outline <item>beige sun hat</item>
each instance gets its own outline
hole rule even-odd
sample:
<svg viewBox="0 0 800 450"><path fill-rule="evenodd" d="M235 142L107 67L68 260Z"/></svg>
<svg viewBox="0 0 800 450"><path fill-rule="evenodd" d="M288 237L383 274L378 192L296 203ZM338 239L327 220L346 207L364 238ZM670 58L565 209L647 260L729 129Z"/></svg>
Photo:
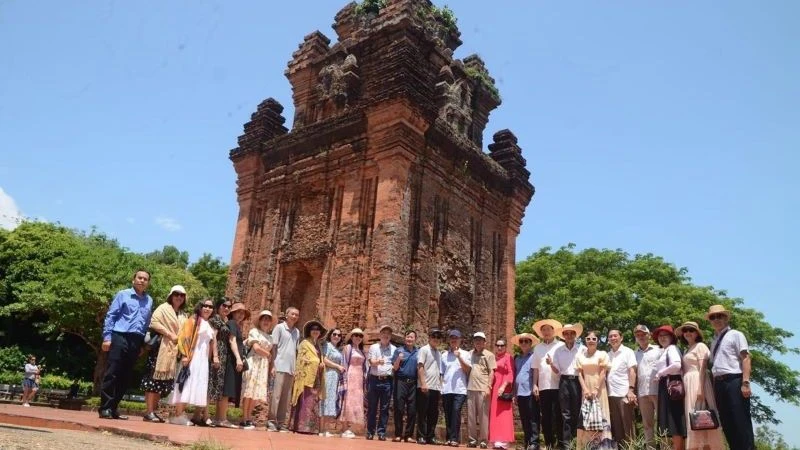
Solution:
<svg viewBox="0 0 800 450"><path fill-rule="evenodd" d="M360 334L363 340L364 332L361 328L356 327L351 330L346 336L344 340L345 343L350 343L350 341L352 337L352 335L356 334Z"/></svg>
<svg viewBox="0 0 800 450"><path fill-rule="evenodd" d="M519 341L524 338L531 339L532 343L532 345L536 345L541 341L537 337L530 333L520 333L520 334L513 336L509 341L510 344L519 346Z"/></svg>
<svg viewBox="0 0 800 450"><path fill-rule="evenodd" d="M245 315L245 319L243 320L249 320L251 315L251 313L250 312L242 302L237 302L232 305L232 306L229 312L231 318L233 314L233 313L240 310L244 311Z"/></svg>
<svg viewBox="0 0 800 450"><path fill-rule="evenodd" d="M685 322L675 330L676 337L680 338L684 332L685 329L692 329L696 330L702 341L704 338L702 331L697 323L692 321Z"/></svg>
<svg viewBox="0 0 800 450"><path fill-rule="evenodd" d="M708 317L714 314L721 314L726 315L729 319L731 315L731 312L725 309L726 308L722 305L714 305L710 306L708 311L705 317L707 320L711 320Z"/></svg>
<svg viewBox="0 0 800 450"><path fill-rule="evenodd" d="M532 329L541 339L543 336L541 328L548 325L554 328L554 335L560 337L560 333L563 326L559 321L552 319L545 319L535 322Z"/></svg>
<svg viewBox="0 0 800 450"><path fill-rule="evenodd" d="M580 337L582 335L583 331L583 325L579 323L575 323L577 324L565 324L561 329L559 333L559 334L563 339L563 332L566 331L573 331L576 333L576 337Z"/></svg>
<svg viewBox="0 0 800 450"><path fill-rule="evenodd" d="M258 320L259 320L264 316L269 316L272 320L273 316L273 315L271 311L267 310L262 310L258 315Z"/></svg>

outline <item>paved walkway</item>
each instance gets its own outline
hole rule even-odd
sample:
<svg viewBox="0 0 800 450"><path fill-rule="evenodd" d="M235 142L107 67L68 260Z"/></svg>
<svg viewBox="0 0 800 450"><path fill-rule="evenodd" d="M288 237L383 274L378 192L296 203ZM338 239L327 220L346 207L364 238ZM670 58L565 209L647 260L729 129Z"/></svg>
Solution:
<svg viewBox="0 0 800 450"><path fill-rule="evenodd" d="M25 408L19 405L0 404L0 423L23 426L88 431L106 431L125 436L141 438L159 442L167 442L178 445L188 445L197 441L215 441L234 449L251 450L259 449L280 450L327 450L340 449L365 450L369 449L392 450L426 448L410 443L395 443L388 441L368 441L362 437L354 439L327 438L289 433L277 433L257 430L214 429L150 423L142 421L140 417L132 417L127 421L100 419L96 412L74 411L43 407L33 407Z"/></svg>

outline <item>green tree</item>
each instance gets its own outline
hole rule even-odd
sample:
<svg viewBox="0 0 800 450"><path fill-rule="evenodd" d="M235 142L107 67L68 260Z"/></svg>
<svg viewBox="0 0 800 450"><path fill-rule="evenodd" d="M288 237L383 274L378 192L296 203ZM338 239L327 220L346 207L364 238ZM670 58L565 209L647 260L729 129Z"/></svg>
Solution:
<svg viewBox="0 0 800 450"><path fill-rule="evenodd" d="M755 435L755 446L756 450L797 450L798 447L789 445L777 431L766 426L762 425L762 426L757 427Z"/></svg>
<svg viewBox="0 0 800 450"><path fill-rule="evenodd" d="M180 251L177 247L170 245L165 245L162 250L158 250L145 254L145 258L161 264L178 267L182 269L186 269L189 263L189 253L186 251Z"/></svg>
<svg viewBox="0 0 800 450"><path fill-rule="evenodd" d="M200 281L207 290L210 296L214 298L219 298L224 296L228 276L229 266L217 257L213 257L210 253L205 253L194 263L190 265L188 270Z"/></svg>
<svg viewBox="0 0 800 450"><path fill-rule="evenodd" d="M633 343L632 330L636 324L643 323L651 327L667 324L676 326L687 320L699 322L706 336L712 336L712 329L704 317L709 305L722 304L733 311L731 325L744 333L749 341L753 360L752 380L767 393L779 401L800 404L800 373L773 358L777 354L798 353L798 349L787 346L785 340L793 336L791 332L771 325L765 321L763 314L754 309L745 307L743 299L728 297L726 292L709 286L693 285L686 268L679 268L660 257L649 254L631 256L621 250L600 250L592 248L577 252L573 243L554 252L548 247L543 248L517 265L516 304L516 325L518 330L527 329L537 319L549 317L568 322L582 322L587 330L596 329L605 334L611 329L623 330L626 342ZM753 415L756 420L763 423L779 423L772 409L754 397L753 402Z"/></svg>
<svg viewBox="0 0 800 450"><path fill-rule="evenodd" d="M204 287L188 272L180 268L148 260L140 255L126 251L114 240L94 230L87 234L53 224L25 222L0 241L0 279L4 288L0 309L0 315L30 319L41 335L54 340L65 334L79 337L97 356L93 379L98 386L107 355L100 348L103 323L110 302L118 290L128 287L135 271L141 267L151 272L151 283L149 291L156 304L164 300L170 285L183 284L196 300L207 295Z"/></svg>

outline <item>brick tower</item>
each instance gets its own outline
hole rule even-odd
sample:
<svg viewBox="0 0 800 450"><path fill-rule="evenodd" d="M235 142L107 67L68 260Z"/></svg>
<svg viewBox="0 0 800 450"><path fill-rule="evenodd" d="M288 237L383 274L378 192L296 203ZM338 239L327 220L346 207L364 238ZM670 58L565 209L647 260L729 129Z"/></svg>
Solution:
<svg viewBox="0 0 800 450"><path fill-rule="evenodd" d="M500 104L500 96L483 62L476 54L458 61L452 51L462 43L450 11L437 9L427 0L388 0L381 9L350 3L335 16L336 45L318 30L306 36L285 70L293 90L294 114L292 131L284 127L283 107L272 98L262 101L230 154L237 176L238 217L227 294L246 303L253 312L265 308L278 312L291 305L301 308L301 321L314 317L347 330L357 325L371 332L383 324L420 330L422 337L429 326L456 327L467 333L481 329L492 339L514 332L515 246L525 209L534 192L517 139L510 130L498 131L484 153L482 138L490 112Z"/></svg>

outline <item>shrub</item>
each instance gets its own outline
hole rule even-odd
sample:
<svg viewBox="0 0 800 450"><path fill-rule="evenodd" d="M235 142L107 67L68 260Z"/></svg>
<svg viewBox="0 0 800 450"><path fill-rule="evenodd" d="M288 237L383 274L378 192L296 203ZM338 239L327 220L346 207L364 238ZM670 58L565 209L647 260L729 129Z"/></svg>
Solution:
<svg viewBox="0 0 800 450"><path fill-rule="evenodd" d="M48 374L41 377L40 388L43 389L47 389L70 390L74 380L63 376ZM19 372L4 371L0 373L0 384L22 385L23 373ZM90 391L92 387L92 382L79 381L80 389L80 393L85 393Z"/></svg>
<svg viewBox="0 0 800 450"><path fill-rule="evenodd" d="M0 348L0 372L16 372L21 370L26 361L26 356L18 346L14 345L9 347Z"/></svg>
<svg viewBox="0 0 800 450"><path fill-rule="evenodd" d="M363 0L356 8L356 13L360 15L369 13L378 14L380 10L386 6L386 0Z"/></svg>

